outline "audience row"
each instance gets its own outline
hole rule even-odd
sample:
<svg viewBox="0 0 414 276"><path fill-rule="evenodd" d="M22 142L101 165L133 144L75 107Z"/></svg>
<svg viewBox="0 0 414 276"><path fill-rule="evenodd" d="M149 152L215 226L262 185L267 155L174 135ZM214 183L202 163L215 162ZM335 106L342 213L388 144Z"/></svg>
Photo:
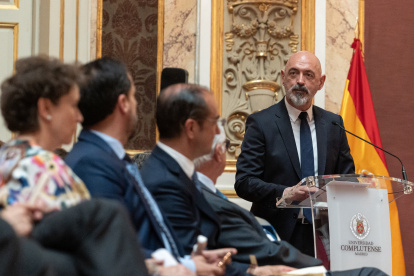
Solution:
<svg viewBox="0 0 414 276"><path fill-rule="evenodd" d="M126 67L119 62L108 58L98 59L78 68L48 57L31 57L17 61L15 74L4 81L1 87L1 109L6 125L17 136L0 148L0 275L280 275L299 268L320 265L321 261L302 253L287 242L269 239L253 215L227 200L214 186L217 177L223 172L225 164L225 137L214 96L208 89L192 84L179 84L168 87L161 92L157 100L156 120L159 132L159 140L140 172L123 148L134 131L138 118L133 80ZM53 151L72 140L78 122L84 126L76 143L63 162ZM377 269L364 268L345 272L328 272L333 275L386 275ZM250 255L256 255L258 266L250 264ZM201 235L207 238L205 250L199 239Z"/></svg>

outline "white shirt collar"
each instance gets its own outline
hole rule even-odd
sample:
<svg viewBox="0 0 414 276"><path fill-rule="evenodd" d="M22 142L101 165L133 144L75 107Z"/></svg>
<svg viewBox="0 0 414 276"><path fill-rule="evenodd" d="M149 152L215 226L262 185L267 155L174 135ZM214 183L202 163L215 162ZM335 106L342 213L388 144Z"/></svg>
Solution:
<svg viewBox="0 0 414 276"><path fill-rule="evenodd" d="M123 146L120 141L104 133L94 130L90 129L89 131L90 131L95 134L106 142L108 145L115 153L118 157L119 159L123 159L125 155L126 154Z"/></svg>
<svg viewBox="0 0 414 276"><path fill-rule="evenodd" d="M213 181L210 178L203 174L199 172L197 172L197 176L199 181L206 187L214 193L216 193L216 188Z"/></svg>
<svg viewBox="0 0 414 276"><path fill-rule="evenodd" d="M296 122L299 116L302 111L296 108L289 104L285 96L285 102L288 113L291 121ZM309 122L313 120L313 113L312 104L307 111L306 109L306 111L308 114L308 120Z"/></svg>
<svg viewBox="0 0 414 276"><path fill-rule="evenodd" d="M195 168L193 161L189 159L177 151L159 141L158 140L157 145L158 146L175 160L188 177L189 179L193 179L192 178Z"/></svg>

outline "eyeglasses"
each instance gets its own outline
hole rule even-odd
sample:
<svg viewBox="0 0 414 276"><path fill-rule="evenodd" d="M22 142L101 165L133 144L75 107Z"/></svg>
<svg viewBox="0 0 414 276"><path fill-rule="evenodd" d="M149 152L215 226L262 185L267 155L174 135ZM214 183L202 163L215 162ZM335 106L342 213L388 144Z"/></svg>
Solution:
<svg viewBox="0 0 414 276"><path fill-rule="evenodd" d="M217 124L222 126L224 127L226 123L226 119L221 117L220 117L216 119L210 118L206 118L206 120L212 123L217 123Z"/></svg>

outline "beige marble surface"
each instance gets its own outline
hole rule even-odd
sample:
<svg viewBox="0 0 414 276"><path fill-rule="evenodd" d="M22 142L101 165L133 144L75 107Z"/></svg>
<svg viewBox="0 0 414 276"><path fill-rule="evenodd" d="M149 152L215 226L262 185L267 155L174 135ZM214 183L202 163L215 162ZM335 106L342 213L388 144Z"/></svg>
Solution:
<svg viewBox="0 0 414 276"><path fill-rule="evenodd" d="M91 9L90 22L90 60L93 60L97 58L97 42L96 38L97 32L97 16L98 0L91 0L90 3L90 11Z"/></svg>
<svg viewBox="0 0 414 276"><path fill-rule="evenodd" d="M163 67L174 67L186 69L189 73L189 82L194 82L196 48L197 11L197 0L165 0L164 5L164 37L163 60Z"/></svg>
<svg viewBox="0 0 414 276"><path fill-rule="evenodd" d="M327 78L325 85L325 89L326 93L325 97L325 107L326 109L335 113L339 113L340 111L344 88L349 69L349 67L353 52L351 47L354 37L354 30L358 13L358 0L327 0L326 5L326 64L325 70Z"/></svg>

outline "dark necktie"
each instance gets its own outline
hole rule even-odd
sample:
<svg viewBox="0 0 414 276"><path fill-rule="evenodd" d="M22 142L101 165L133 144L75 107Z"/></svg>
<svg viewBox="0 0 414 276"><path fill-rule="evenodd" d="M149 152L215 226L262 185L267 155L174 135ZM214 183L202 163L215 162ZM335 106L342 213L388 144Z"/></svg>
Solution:
<svg viewBox="0 0 414 276"><path fill-rule="evenodd" d="M301 166L302 178L314 175L314 160L313 147L311 133L309 125L307 119L307 112L301 112L299 116L301 120L300 131L300 139L301 161ZM303 209L303 213L306 219L312 224L312 213L310 208Z"/></svg>
<svg viewBox="0 0 414 276"><path fill-rule="evenodd" d="M134 163L132 161L126 153L124 161L129 172L134 178L136 180L134 184L139 195L140 196L149 216L153 218L152 220L156 223L161 230L165 237L173 254L176 258L180 257L176 244L169 230L165 224L160 210L157 204L148 190L144 184L141 178L137 165Z"/></svg>

